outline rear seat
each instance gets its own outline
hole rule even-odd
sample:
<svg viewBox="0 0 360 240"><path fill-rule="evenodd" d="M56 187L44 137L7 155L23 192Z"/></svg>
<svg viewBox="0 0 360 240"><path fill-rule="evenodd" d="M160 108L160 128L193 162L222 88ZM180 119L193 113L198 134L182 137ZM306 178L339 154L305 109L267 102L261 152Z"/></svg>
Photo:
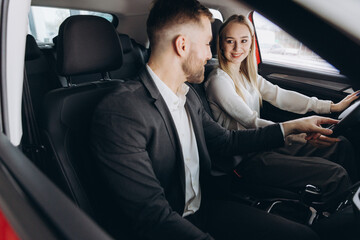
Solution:
<svg viewBox="0 0 360 240"><path fill-rule="evenodd" d="M26 41L25 62L25 67L29 86L31 97L33 107L36 118L39 119L40 110L43 99L46 93L53 89L60 88L61 86L59 79L55 72L52 69L51 57L52 59L51 53L46 51L42 51L38 46L35 39L32 35L27 35Z"/></svg>
<svg viewBox="0 0 360 240"><path fill-rule="evenodd" d="M42 104L45 94L53 89L60 88L61 85L57 76L53 70L54 61L51 61L52 57L51 52L39 48L35 39L32 35L27 35L25 53L25 71L27 78L23 85L22 119L23 133L21 141L21 146L22 150L39 168L43 168L43 159L45 158L46 152L42 144L39 129L39 120L42 113Z"/></svg>

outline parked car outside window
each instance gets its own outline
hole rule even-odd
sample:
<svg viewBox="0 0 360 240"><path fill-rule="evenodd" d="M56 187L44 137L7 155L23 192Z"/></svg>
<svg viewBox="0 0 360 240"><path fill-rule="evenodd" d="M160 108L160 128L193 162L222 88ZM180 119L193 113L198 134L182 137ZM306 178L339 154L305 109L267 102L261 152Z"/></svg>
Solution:
<svg viewBox="0 0 360 240"><path fill-rule="evenodd" d="M263 62L273 62L282 64L293 67L300 67L307 70L319 71L339 75L339 71L316 54L301 43L292 37L280 28L256 12L254 12L254 22L258 39L261 54Z"/></svg>

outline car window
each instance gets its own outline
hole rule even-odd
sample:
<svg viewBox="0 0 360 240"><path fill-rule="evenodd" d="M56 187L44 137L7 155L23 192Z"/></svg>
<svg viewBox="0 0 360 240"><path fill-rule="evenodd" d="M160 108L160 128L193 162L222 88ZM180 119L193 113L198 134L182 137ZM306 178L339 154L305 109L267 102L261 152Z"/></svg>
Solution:
<svg viewBox="0 0 360 240"><path fill-rule="evenodd" d="M209 9L212 14L214 19L219 19L222 23L223 21L223 17L220 11L215 9L209 8Z"/></svg>
<svg viewBox="0 0 360 240"><path fill-rule="evenodd" d="M111 22L113 21L113 17L111 14L81 10L57 8L43 7L34 6L30 8L29 19L29 31L28 29L29 34L33 35L39 44L47 44L52 43L53 37L57 36L59 27L62 22L68 17L74 15L94 15L102 17L106 19Z"/></svg>
<svg viewBox="0 0 360 240"><path fill-rule="evenodd" d="M305 46L300 42L295 39L280 28L258 13L254 12L253 18L259 45L261 55L263 62L267 62L281 64L290 67L301 68L305 70L324 72L330 74L339 75L339 71Z"/></svg>

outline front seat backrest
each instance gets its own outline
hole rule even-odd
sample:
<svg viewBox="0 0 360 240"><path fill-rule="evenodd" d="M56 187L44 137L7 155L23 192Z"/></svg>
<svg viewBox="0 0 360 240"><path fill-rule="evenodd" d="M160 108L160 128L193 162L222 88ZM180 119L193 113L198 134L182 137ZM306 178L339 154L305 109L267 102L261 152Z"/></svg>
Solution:
<svg viewBox="0 0 360 240"><path fill-rule="evenodd" d="M47 163L46 173L77 205L90 215L94 216L96 221L99 216L97 209L102 194L97 191L102 187L93 163L88 135L94 109L99 101L108 93L120 85L121 81L102 80L76 86L69 84L69 87L52 91L46 95L44 103L44 112L42 125L49 147L53 153L53 159ZM75 75L94 73L101 73L106 76L106 72L122 67L122 50L118 36L112 24L101 17L84 16L72 16L66 19L60 27L57 43L57 64L58 72L69 80Z"/></svg>
<svg viewBox="0 0 360 240"><path fill-rule="evenodd" d="M211 48L211 50L213 58L217 58L217 39L219 32L220 28L223 23L221 20L217 19L216 19L212 22L211 26L212 28L212 40L210 44Z"/></svg>
<svg viewBox="0 0 360 240"><path fill-rule="evenodd" d="M110 74L112 78L121 79L131 79L138 75L139 70L145 66L147 60L147 56L145 54L147 50L146 48L136 42L127 35L125 34L119 34L119 38L122 46L123 54L123 63L121 68L111 72Z"/></svg>
<svg viewBox="0 0 360 240"><path fill-rule="evenodd" d="M214 119L211 109L207 100L204 84L210 72L218 66L217 52L216 49L218 32L222 24L222 20L216 19L211 23L212 29L212 40L210 44L211 48L212 55L212 59L208 60L208 61L205 67L205 71L204 80L202 83L198 84L191 84L200 97L202 101L204 108L209 115Z"/></svg>
<svg viewBox="0 0 360 240"><path fill-rule="evenodd" d="M108 71L114 70L120 67L122 63L122 48L117 34L112 24L103 18L94 16L83 16L80 15L67 18L61 25L59 29L59 33L57 43L57 66L59 75L70 76Z"/></svg>

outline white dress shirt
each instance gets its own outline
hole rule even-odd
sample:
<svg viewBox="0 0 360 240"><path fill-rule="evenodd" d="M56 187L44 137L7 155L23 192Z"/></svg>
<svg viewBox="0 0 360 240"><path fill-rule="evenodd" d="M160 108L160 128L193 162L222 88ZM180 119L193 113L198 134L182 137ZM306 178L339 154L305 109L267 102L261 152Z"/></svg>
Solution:
<svg viewBox="0 0 360 240"><path fill-rule="evenodd" d="M201 194L199 180L199 157L197 144L191 120L187 110L185 109L186 95L189 90L189 88L184 82L179 88L176 94L156 75L148 65L146 65L148 71L159 91L166 103L175 124L180 141L184 160L185 174L185 205L183 217L194 213L199 209L201 201Z"/></svg>
<svg viewBox="0 0 360 240"><path fill-rule="evenodd" d="M229 75L224 71L218 68L210 72L208 79L205 83L206 94L215 119L224 127L228 129L246 129L263 127L274 123L260 118L260 113L259 94L248 81L244 81L245 84L240 84L244 99L237 94L235 88L235 84ZM319 114L330 113L331 101L320 100L315 97L309 97L296 92L283 89L271 83L259 75L257 79L260 93L264 101L266 101L279 108L288 111L301 114L311 111L313 111Z"/></svg>

